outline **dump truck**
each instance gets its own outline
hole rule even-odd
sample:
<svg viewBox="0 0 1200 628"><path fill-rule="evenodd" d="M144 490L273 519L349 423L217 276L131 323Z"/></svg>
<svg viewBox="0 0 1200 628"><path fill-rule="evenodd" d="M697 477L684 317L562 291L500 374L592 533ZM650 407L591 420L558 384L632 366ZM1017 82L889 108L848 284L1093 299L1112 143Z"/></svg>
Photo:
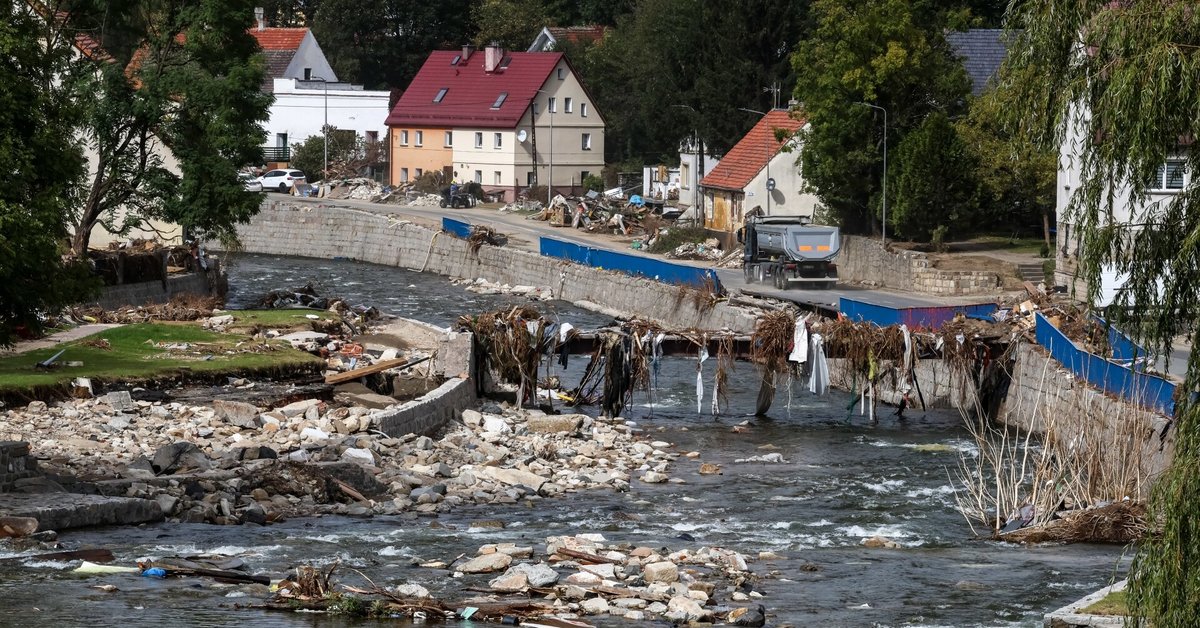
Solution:
<svg viewBox="0 0 1200 628"><path fill-rule="evenodd" d="M782 290L794 284L806 283L830 288L837 283L837 269L833 261L840 249L840 230L836 227L811 225L809 219L802 217L752 217L746 222L742 239L744 244L744 272L747 283L770 283Z"/></svg>

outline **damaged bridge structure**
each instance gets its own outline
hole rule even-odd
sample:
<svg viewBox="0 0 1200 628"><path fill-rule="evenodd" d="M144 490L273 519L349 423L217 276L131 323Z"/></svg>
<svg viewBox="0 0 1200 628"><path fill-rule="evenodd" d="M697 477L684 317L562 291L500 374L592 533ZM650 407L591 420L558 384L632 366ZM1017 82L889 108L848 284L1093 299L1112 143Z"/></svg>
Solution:
<svg viewBox="0 0 1200 628"><path fill-rule="evenodd" d="M495 380L516 387L517 400L526 405L561 400L567 405L598 404L606 415L617 416L631 403L634 391L654 392L662 358L680 357L696 361L698 410L707 378L712 388L711 413L722 414L720 400L728 385L727 372L736 360L753 363L761 376L755 414L766 415L774 399L777 379L787 378L805 383L812 394L826 394L835 376L837 385L858 394L864 409L875 422L877 404L882 401L924 407L939 400L926 397L925 389L939 389L925 363L933 361L958 372L972 395L988 396L998 359L1008 348L1007 338L964 331L979 324L963 319L943 325L940 330L910 329L905 325L881 327L872 323L801 315L794 307L763 313L751 334L723 330L673 329L636 319L598 330L582 330L546 319L534 307L526 306L459 318L459 327L473 333L476 371L474 378L481 394L488 392L484 383ZM589 356L581 381L573 386L563 383L553 367L565 367L570 355ZM715 365L706 376L706 362L711 359Z"/></svg>

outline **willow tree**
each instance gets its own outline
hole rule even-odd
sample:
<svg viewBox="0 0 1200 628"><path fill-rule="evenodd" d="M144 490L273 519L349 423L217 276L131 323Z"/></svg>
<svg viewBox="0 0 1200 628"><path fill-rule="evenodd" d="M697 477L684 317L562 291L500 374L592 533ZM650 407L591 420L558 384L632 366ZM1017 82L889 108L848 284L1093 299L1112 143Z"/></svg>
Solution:
<svg viewBox="0 0 1200 628"><path fill-rule="evenodd" d="M1040 141L1068 149L1080 179L1064 215L1081 237L1079 272L1089 285L1089 296L1097 297L1102 269L1127 273L1129 278L1110 315L1160 351L1169 351L1172 339L1181 333L1200 341L1200 188L1196 184L1200 130L1200 15L1194 2L1165 0L1014 0L1009 26L1021 30L1014 51L1015 63L1033 69L1034 79L1016 87L1025 90L1023 123ZM1131 568L1129 603L1137 622L1163 627L1194 625L1200 605L1200 428L1200 406L1190 394L1182 394L1176 409L1173 464L1157 481L1151 497L1152 533L1142 542ZM1169 159L1186 163L1181 190L1164 200L1151 202L1152 183ZM1194 391L1200 382L1200 355L1191 354L1183 391Z"/></svg>

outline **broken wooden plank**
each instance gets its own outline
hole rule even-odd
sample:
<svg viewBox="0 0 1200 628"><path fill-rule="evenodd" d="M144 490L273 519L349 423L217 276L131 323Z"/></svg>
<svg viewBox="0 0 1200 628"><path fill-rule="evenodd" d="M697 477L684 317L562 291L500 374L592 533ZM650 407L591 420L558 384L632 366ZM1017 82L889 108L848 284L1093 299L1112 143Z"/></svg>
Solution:
<svg viewBox="0 0 1200 628"><path fill-rule="evenodd" d="M354 380L369 375L381 372L393 368L407 368L421 363L430 359L431 356L413 360L409 360L405 358L398 358L379 362L369 366L327 376L325 379L325 384L338 384Z"/></svg>
<svg viewBox="0 0 1200 628"><path fill-rule="evenodd" d="M621 561L585 552L564 548L560 548L554 551L557 554L582 561L588 562L594 564L604 563L613 564L619 564L623 562Z"/></svg>

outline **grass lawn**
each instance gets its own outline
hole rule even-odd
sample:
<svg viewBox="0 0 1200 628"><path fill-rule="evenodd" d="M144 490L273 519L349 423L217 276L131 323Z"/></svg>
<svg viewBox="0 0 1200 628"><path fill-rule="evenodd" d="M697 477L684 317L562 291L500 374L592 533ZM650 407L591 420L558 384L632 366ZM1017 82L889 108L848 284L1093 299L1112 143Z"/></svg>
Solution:
<svg viewBox="0 0 1200 628"><path fill-rule="evenodd" d="M1044 244L1042 238L1013 238L1001 236L982 236L966 241L972 250L999 250L1016 253L1039 254Z"/></svg>
<svg viewBox="0 0 1200 628"><path fill-rule="evenodd" d="M1081 609L1081 614L1089 614L1111 616L1123 616L1128 613L1127 598L1127 592L1123 590L1109 593L1106 597L1095 603L1085 608Z"/></svg>
<svg viewBox="0 0 1200 628"><path fill-rule="evenodd" d="M32 396L43 390L62 389L77 377L91 378L95 382L136 381L175 376L183 372L213 376L277 372L282 369L318 368L322 362L319 358L277 342L268 344L240 334L221 334L204 330L194 323L147 323L114 328L82 339L57 346L0 358L0 395L28 393ZM60 351L64 351L55 363L59 367L48 370L35 369L35 365ZM81 362L82 366L67 366L66 362Z"/></svg>
<svg viewBox="0 0 1200 628"><path fill-rule="evenodd" d="M267 310L229 310L224 313L234 315L234 323L230 327L230 331L242 331L257 327L275 329L285 333L298 330L310 330L313 319L306 318L311 315L319 316L319 321L337 321L341 317L328 311L311 309L271 309Z"/></svg>

